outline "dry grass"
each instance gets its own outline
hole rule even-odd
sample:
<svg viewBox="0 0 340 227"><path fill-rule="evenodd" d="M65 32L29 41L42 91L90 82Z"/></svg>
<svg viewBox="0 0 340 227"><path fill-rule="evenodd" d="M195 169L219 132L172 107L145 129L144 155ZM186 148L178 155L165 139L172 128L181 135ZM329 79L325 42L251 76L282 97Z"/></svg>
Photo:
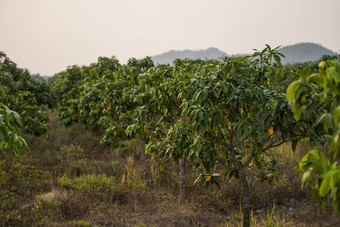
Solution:
<svg viewBox="0 0 340 227"><path fill-rule="evenodd" d="M190 162L187 168L187 196L184 204L178 204L179 182L179 170L177 164L155 157L149 157L144 161L140 159L140 150L143 145L139 140L124 141L125 146L117 150L102 148L99 144L101 132L91 132L78 123L67 129L60 124L56 113L51 112L48 133L38 138L25 135L32 152L25 152L21 162L6 156L0 164L0 175L2 180L0 186L0 226L101 226L105 225L112 226L241 226L241 211L242 191L238 182L225 180L220 190L215 187L205 190L201 185L193 183L198 173L190 171ZM260 184L253 176L254 172L248 171L250 181L252 210L252 226L335 226L340 225L339 217L331 212L323 214L320 208L315 206L308 190L301 190L300 184L301 174L293 169L307 150L307 146L302 143L295 154L288 143L273 151L284 165L280 170L280 176L278 181ZM103 181L93 182L94 188L81 179L96 179L96 176L102 176ZM62 187L59 180L63 178L73 183L72 187ZM117 191L119 196L114 196Z"/></svg>

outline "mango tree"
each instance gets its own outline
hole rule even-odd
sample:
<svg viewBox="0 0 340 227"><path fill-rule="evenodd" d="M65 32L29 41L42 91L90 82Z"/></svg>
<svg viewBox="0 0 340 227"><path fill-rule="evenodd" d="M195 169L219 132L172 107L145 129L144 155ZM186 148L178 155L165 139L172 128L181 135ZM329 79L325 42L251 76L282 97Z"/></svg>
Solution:
<svg viewBox="0 0 340 227"><path fill-rule="evenodd" d="M49 87L45 81L39 81L32 78L27 70L21 69L2 52L0 52L0 85L2 86L5 93L0 96L0 101L10 109L21 114L25 132L36 135L40 135L46 132L47 128L47 115L41 109L42 105L52 106L53 102L50 96L50 91Z"/></svg>
<svg viewBox="0 0 340 227"><path fill-rule="evenodd" d="M189 131L193 141L188 157L200 164L205 171L201 178L204 183L208 185L214 183L219 184L221 176L240 179L244 196L244 207L243 222L244 226L249 226L250 220L250 190L248 185L247 172L250 168L257 168L256 176L262 180L273 180L278 163L271 155L270 150L287 141L295 141L302 135L304 125L296 122L293 118L283 91L274 86L269 79L268 75L275 79L279 78L276 68L281 67L278 56L275 52L267 47L265 51L255 54L260 56L267 61L269 54L275 62L256 60L250 61L247 57L235 59L229 58L218 64L209 64L198 67L195 73L177 86L183 91L180 97L182 102L181 106L183 123L188 121ZM213 172L218 163L224 167L221 173ZM176 144L187 137L178 136ZM172 131L178 131L173 126Z"/></svg>
<svg viewBox="0 0 340 227"><path fill-rule="evenodd" d="M180 192L179 201L183 200L185 196L185 183L186 173L185 175L187 151L190 144L176 144L172 142L177 140L177 135L172 138L169 137L172 126L177 124L180 119L180 104L178 96L181 93L177 86L180 78L178 73L173 66L167 65L160 65L160 66L152 68L139 76L139 82L137 88L134 93L134 100L137 101L137 108L133 111L134 115L134 124L130 125L126 131L129 135L138 134L143 137L147 145L145 151L148 154L153 155L166 156L176 161L176 162L180 167Z"/></svg>
<svg viewBox="0 0 340 227"><path fill-rule="evenodd" d="M139 60L133 58L129 60L127 65L123 65L118 72L108 75L104 78L107 82L105 86L103 103L106 103L103 117L100 120L101 124L106 126L107 129L101 143L105 146L119 146L122 140L129 138L136 137L142 140L143 144L147 140L146 127L137 125L135 121L136 117L136 114L141 113L141 107L145 101L142 95L145 87L141 85L142 77L149 69L153 67L153 63L150 58L146 58ZM144 145L141 151L141 160L145 159Z"/></svg>

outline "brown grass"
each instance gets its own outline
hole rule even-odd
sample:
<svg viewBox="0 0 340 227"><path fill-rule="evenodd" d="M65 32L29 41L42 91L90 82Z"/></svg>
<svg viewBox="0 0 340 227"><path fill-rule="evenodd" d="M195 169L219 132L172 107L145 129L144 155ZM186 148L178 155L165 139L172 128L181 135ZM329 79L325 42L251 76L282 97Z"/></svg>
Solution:
<svg viewBox="0 0 340 227"><path fill-rule="evenodd" d="M224 180L220 190L214 186L206 191L201 184L192 185L199 172L191 172L191 163L187 167L187 196L184 204L178 204L179 184L179 169L176 164L158 157L149 157L143 162L140 157L141 142L137 140L125 141L125 146L117 150L102 148L99 144L101 132L94 132L87 130L80 124L76 124L68 128L63 127L58 120L57 114L52 112L50 116L49 128L47 134L38 138L28 135L24 135L32 151L24 153L22 160L18 161L11 157L3 157L0 166L0 175L2 180L0 186L0 226L100 226L104 225L113 226L241 226L241 213L242 191L238 182L234 180ZM274 151L284 165L279 172L279 180L271 183L265 182L261 185L253 176L255 172L251 170L247 172L250 180L252 211L252 226L292 226L335 226L340 225L339 217L330 211L326 214L322 213L320 208L315 205L308 190L302 190L300 186L301 174L293 169L309 148L304 142L298 145L298 151L293 153L289 144L285 144ZM79 182L80 177L105 175L109 179L115 179L115 182L99 183L98 189L82 190L76 187L63 187L58 183L63 176L73 182ZM165 169L160 169L161 163L164 163ZM117 198L110 190L119 194ZM109 184L113 189L105 189Z"/></svg>

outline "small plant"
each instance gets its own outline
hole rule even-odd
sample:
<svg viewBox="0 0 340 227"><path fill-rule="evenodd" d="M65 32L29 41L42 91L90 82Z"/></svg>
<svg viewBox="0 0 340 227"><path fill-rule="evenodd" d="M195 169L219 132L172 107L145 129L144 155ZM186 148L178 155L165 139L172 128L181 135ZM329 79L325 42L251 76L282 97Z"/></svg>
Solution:
<svg viewBox="0 0 340 227"><path fill-rule="evenodd" d="M59 164L57 167L60 173L61 172L67 173L72 176L79 176L85 173L86 173L90 172L89 161L86 156L85 157L84 150L78 145L69 145L71 146L66 146L61 148L61 151L59 156L57 156L58 162L59 160Z"/></svg>
<svg viewBox="0 0 340 227"><path fill-rule="evenodd" d="M72 182L71 179L66 176L66 174L64 175L60 178L58 180L58 184L62 187L67 189L70 188Z"/></svg>
<svg viewBox="0 0 340 227"><path fill-rule="evenodd" d="M115 191L117 188L115 180L115 177L111 176L107 176L104 174L100 174L98 175L87 175L77 178L74 179L74 187L78 190L96 194L98 193L102 193L111 192Z"/></svg>
<svg viewBox="0 0 340 227"><path fill-rule="evenodd" d="M96 194L108 192L112 192L117 189L118 186L116 185L115 178L112 176L107 176L104 174L100 174L98 175L86 175L72 179L68 177L65 175L58 180L58 184L62 187L67 188L73 188L79 191L87 192L92 194Z"/></svg>
<svg viewBox="0 0 340 227"><path fill-rule="evenodd" d="M92 224L86 221L82 220L72 220L74 221L70 221L69 224L68 222L69 226L74 227L89 227L93 226Z"/></svg>
<svg viewBox="0 0 340 227"><path fill-rule="evenodd" d="M122 185L126 185L128 188L135 189L135 190L138 189L144 190L146 186L145 182L139 177L138 168L134 163L134 160L132 156L128 156L126 160L126 172L123 176L121 182Z"/></svg>
<svg viewBox="0 0 340 227"><path fill-rule="evenodd" d="M267 210L267 216L263 217L262 215L255 215L253 211L251 213L250 226L255 227L264 227L262 226L271 227L278 227L293 226L294 224L292 221L280 216L280 214L276 214L275 208L275 204L271 210ZM242 226L243 223L241 209L240 212L234 213L233 214L229 216L228 220L222 225L220 226L229 227L238 226Z"/></svg>
<svg viewBox="0 0 340 227"><path fill-rule="evenodd" d="M54 219L58 220L62 219L62 214L61 210L62 204L60 201L50 200L38 200L32 209L33 215L34 213L35 222L41 224L48 222Z"/></svg>
<svg viewBox="0 0 340 227"><path fill-rule="evenodd" d="M78 195L78 193L92 197L96 198L96 200L107 201L109 200L114 201L120 201L124 196L129 188L126 186L117 184L114 176L107 176L104 174L92 174L90 175L86 175L74 178L70 178L65 175L58 180L58 184L62 187L75 191Z"/></svg>

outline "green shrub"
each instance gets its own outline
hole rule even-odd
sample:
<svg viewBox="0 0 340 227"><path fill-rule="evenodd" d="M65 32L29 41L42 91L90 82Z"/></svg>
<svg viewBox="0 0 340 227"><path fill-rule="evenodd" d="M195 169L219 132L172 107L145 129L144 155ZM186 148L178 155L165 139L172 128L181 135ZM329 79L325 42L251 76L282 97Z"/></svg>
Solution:
<svg viewBox="0 0 340 227"><path fill-rule="evenodd" d="M62 187L66 188L73 189L80 192L85 192L94 195L113 195L118 192L123 192L127 189L121 185L117 185L116 182L115 177L111 176L106 176L105 174L101 174L97 175L92 174L90 175L86 175L78 177L72 179L68 177L65 175L58 180L58 184Z"/></svg>
<svg viewBox="0 0 340 227"><path fill-rule="evenodd" d="M66 146L61 148L60 153L61 154L57 156L58 161L57 172L60 173L66 173L70 175L71 176L79 176L83 174L89 173L92 169L87 164L91 162L89 161L84 153L84 150L78 145L69 145L71 146Z"/></svg>
<svg viewBox="0 0 340 227"><path fill-rule="evenodd" d="M67 189L70 188L72 182L70 178L69 178L65 175L62 176L62 177L58 179L58 184L62 187Z"/></svg>
<svg viewBox="0 0 340 227"><path fill-rule="evenodd" d="M104 174L100 174L98 175L88 175L77 178L75 178L74 183L75 183L75 187L77 190L84 191L91 193L102 193L115 191L120 186L117 186L115 182L115 178L112 176L109 177Z"/></svg>

